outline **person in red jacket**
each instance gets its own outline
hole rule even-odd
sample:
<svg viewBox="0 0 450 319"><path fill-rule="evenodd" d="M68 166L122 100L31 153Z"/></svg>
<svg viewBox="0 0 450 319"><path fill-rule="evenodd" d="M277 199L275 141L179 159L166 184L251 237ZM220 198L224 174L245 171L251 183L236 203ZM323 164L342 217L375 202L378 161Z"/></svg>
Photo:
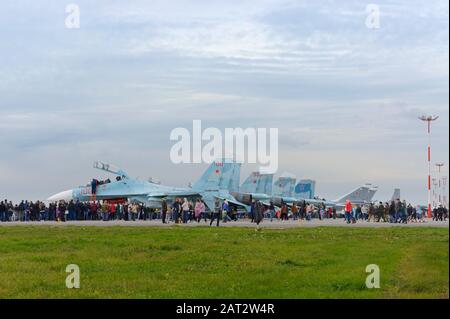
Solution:
<svg viewBox="0 0 450 319"><path fill-rule="evenodd" d="M351 223L352 209L352 205L350 201L351 200L346 200L345 209L345 217L348 225L349 224Z"/></svg>
<svg viewBox="0 0 450 319"><path fill-rule="evenodd" d="M112 203L111 205L110 203L109 210L109 220L114 220L114 216L116 211L116 205Z"/></svg>

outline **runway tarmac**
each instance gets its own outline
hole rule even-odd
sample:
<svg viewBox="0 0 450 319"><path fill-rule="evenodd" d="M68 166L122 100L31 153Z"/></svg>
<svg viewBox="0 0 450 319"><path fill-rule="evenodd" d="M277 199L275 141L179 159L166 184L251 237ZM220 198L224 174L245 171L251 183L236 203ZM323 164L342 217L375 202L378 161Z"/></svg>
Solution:
<svg viewBox="0 0 450 319"><path fill-rule="evenodd" d="M334 219L319 220L315 219L311 221L281 221L275 220L272 222L269 220L264 220L260 225L261 228L272 228L276 229L293 228L329 227L367 228L407 227L432 227L449 228L449 222L437 222L429 220L423 223L396 224L384 223L378 223L362 221L352 224L346 224L343 219ZM27 226L42 226L63 227L72 226L95 227L127 226L134 227L209 227L209 220L207 224L203 221L199 223L195 222L191 222L186 224L174 224L173 222L166 224L162 224L161 220L143 221L129 221L117 220L115 221L79 221L57 222L0 222L0 227ZM220 223L220 227L244 227L255 228L256 224L246 220L241 220L236 222ZM216 227L214 223L212 227Z"/></svg>

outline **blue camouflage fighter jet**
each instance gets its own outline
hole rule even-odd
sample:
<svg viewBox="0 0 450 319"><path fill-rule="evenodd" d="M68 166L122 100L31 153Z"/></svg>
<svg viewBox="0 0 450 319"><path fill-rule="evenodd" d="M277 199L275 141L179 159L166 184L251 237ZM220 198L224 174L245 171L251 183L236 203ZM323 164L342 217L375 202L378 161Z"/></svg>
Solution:
<svg viewBox="0 0 450 319"><path fill-rule="evenodd" d="M229 189L232 188L235 178L236 171L240 170L240 164L230 160L224 159L212 163L196 183L189 188L175 187L162 185L148 181L142 181L131 177L124 171L111 165L100 162L94 162L94 168L116 175L116 179L112 181L98 182L95 180L89 185L83 186L73 189L61 192L50 197L46 200L53 202L63 200L67 201L74 200L84 201L111 200L123 199L142 203L150 207L159 208L163 199L173 199L177 197L201 197L210 210L214 210L214 203L217 198L221 200L226 200L230 203L248 209L248 206L238 201L230 194Z"/></svg>

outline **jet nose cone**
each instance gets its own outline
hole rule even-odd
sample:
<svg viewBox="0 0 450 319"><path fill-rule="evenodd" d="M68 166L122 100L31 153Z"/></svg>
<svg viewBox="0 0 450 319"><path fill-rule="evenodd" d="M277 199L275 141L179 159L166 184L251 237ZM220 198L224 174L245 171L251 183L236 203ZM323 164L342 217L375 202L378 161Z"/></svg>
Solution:
<svg viewBox="0 0 450 319"><path fill-rule="evenodd" d="M56 194L48 198L47 200L50 201L54 202L55 201L61 201L59 200L69 201L73 199L73 192L72 190L68 190Z"/></svg>

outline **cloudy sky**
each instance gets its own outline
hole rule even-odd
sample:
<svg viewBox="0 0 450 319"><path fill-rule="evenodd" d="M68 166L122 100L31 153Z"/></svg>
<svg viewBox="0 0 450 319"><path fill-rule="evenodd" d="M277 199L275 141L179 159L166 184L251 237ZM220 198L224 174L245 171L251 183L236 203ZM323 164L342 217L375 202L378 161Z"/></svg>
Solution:
<svg viewBox="0 0 450 319"><path fill-rule="evenodd" d="M380 186L377 198L389 199L394 187L401 187L404 197L414 202L426 202L426 127L416 118L422 114L438 114L440 118L433 127L433 162L449 163L449 72L449 1L350 1L249 0L209 1L166 0L142 1L87 0L62 1L2 0L0 12L0 196L16 200L45 198L54 193L86 183L94 176L102 177L91 167L94 159L114 163L143 180L151 176L166 184L184 186L198 177L206 165L191 164L175 165L169 159L171 129L178 127L192 127L192 119L201 119L205 127L278 127L280 136L279 173L288 172L300 177L317 179L317 193L331 199L367 181ZM66 6L71 2L80 7L80 29L66 29ZM379 29L368 28L366 6L369 2L377 4L381 11ZM242 179L256 166L244 165Z"/></svg>

